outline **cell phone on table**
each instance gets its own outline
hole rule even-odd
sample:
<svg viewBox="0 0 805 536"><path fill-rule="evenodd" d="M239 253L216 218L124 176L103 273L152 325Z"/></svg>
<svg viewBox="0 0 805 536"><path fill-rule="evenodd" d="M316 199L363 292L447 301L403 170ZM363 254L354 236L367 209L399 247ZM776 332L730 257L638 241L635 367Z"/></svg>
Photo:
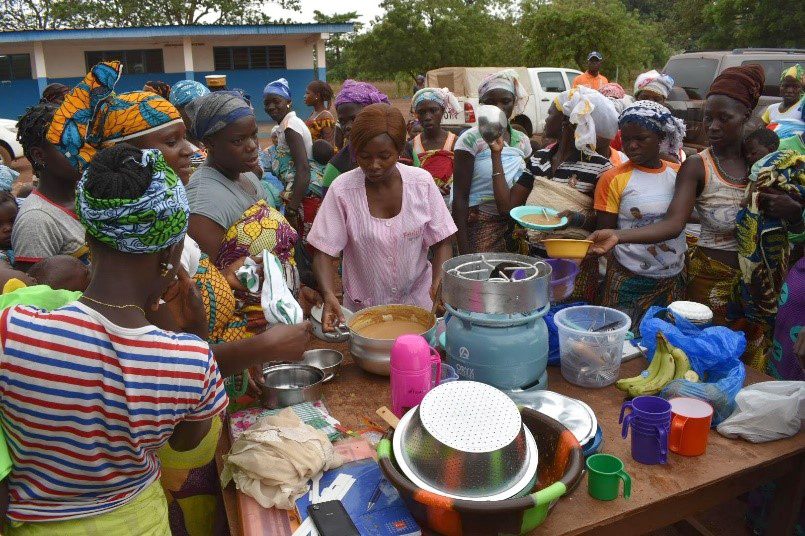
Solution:
<svg viewBox="0 0 805 536"><path fill-rule="evenodd" d="M340 500L333 500L309 505L308 508L308 514L315 526L321 536L361 536L357 528L349 516L349 515Z"/></svg>

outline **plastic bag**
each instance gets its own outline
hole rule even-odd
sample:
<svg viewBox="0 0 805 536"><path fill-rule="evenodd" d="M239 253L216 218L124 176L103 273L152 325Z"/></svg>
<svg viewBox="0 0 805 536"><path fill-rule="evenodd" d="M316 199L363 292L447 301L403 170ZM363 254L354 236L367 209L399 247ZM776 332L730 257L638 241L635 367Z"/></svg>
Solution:
<svg viewBox="0 0 805 536"><path fill-rule="evenodd" d="M253 293L261 293L261 304L264 315L269 324L297 324L303 321L303 312L286 282L286 274L285 269L277 257L264 249L262 254L263 260L262 267L249 257L245 261L243 266L237 270L236 275L248 290ZM262 268L264 276L261 289L259 272Z"/></svg>
<svg viewBox="0 0 805 536"><path fill-rule="evenodd" d="M548 312L543 318L547 326L549 337L549 351L548 366L560 366L560 352L558 334L558 329L553 319L555 313L563 309L570 307L589 304L586 302L581 301L579 302L552 304Z"/></svg>
<svg viewBox="0 0 805 536"><path fill-rule="evenodd" d="M682 317L665 308L653 306L646 312L640 326L644 346L648 349L647 355L650 361L655 353L657 332L662 332L672 346L682 349L687 355L693 369L701 379L701 383L695 383L685 380L675 380L668 384L659 395L664 398L689 397L701 399L711 404L714 408L713 425L717 425L733 413L735 405L735 397L742 388L746 375L746 369L741 359L746 347L746 338L744 332L738 332L722 326L717 326L701 329ZM673 315L675 324L672 324L657 316L667 311Z"/></svg>
<svg viewBox="0 0 805 536"><path fill-rule="evenodd" d="M802 420L805 415L805 381L770 381L751 385L741 390L736 397L736 411L716 428L719 433L730 438L741 437L753 443L766 442L793 436L799 432Z"/></svg>

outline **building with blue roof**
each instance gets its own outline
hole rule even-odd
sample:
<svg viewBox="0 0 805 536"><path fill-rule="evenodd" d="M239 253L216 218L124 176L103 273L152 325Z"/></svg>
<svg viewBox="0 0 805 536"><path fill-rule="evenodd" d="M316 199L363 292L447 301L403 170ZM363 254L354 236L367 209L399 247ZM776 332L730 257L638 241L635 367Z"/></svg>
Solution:
<svg viewBox="0 0 805 536"><path fill-rule="evenodd" d="M305 86L315 78L326 80L325 43L331 34L353 32L353 24L339 24L207 25L18 31L14 32L0 32L0 118L15 119L38 100L45 86L58 81L71 87L81 80L92 65L104 60L121 60L124 64L124 74L117 87L118 92L140 90L147 80L160 80L172 84L182 79L193 79L204 83L206 74L227 75L227 88L240 88L253 99L258 121L270 121L261 104L262 89L267 82L282 77L287 78L292 89L294 107L303 119L311 111L303 103Z"/></svg>

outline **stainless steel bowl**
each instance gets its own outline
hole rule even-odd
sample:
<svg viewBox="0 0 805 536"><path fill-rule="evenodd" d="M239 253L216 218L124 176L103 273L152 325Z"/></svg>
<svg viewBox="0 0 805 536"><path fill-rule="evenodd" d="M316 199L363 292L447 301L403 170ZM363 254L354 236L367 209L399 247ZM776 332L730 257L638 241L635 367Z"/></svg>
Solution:
<svg viewBox="0 0 805 536"><path fill-rule="evenodd" d="M393 440L396 458L404 474L419 486L439 494L461 499L481 501L503 500L530 488L536 476L538 456L536 443L530 432L524 426L517 406L502 392L490 386L476 382L457 381L437 386L426 395L421 404L407 413L396 429Z"/></svg>
<svg viewBox="0 0 805 536"><path fill-rule="evenodd" d="M522 255L505 253L481 253L458 256L446 261L442 267L443 272L442 299L454 308L476 313L505 314L528 313L550 305L550 294L551 266L539 259Z"/></svg>
<svg viewBox="0 0 805 536"><path fill-rule="evenodd" d="M313 366L302 364L282 364L276 365L270 364L263 368L263 380L257 382L262 392L261 402L263 406L272 409L285 407L305 402L311 402L320 399L325 376L323 371Z"/></svg>
<svg viewBox="0 0 805 536"><path fill-rule="evenodd" d="M316 349L303 352L302 363L319 369L323 371L325 375L323 382L327 382L333 379L338 373L343 361L343 354L335 350L327 349Z"/></svg>
<svg viewBox="0 0 805 536"><path fill-rule="evenodd" d="M394 343L394 339L374 339L365 337L359 334L360 329L391 319L396 320L413 320L427 327L421 334L431 346L435 346L434 336L436 328L436 317L431 312L419 307L410 305L385 305L366 308L356 313L347 323L351 333L350 344L350 352L357 365L364 370L371 373L386 376L390 375L390 353Z"/></svg>
<svg viewBox="0 0 805 536"><path fill-rule="evenodd" d="M479 131L482 137L487 143L491 143L501 137L505 129L508 125L508 120L504 112L496 106L490 105L481 105L476 108L476 115Z"/></svg>

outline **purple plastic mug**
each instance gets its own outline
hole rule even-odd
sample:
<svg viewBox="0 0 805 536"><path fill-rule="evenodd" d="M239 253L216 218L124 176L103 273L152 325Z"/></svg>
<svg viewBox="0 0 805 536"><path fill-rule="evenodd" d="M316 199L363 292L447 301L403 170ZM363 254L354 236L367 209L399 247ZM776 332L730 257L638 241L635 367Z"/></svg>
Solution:
<svg viewBox="0 0 805 536"><path fill-rule="evenodd" d="M667 435L664 435L662 438L655 433L646 433L633 428L631 440L631 453L634 460L647 465L663 464L667 463Z"/></svg>
<svg viewBox="0 0 805 536"><path fill-rule="evenodd" d="M656 437L662 450L662 454L667 454L668 439L670 434L670 425L657 425L653 424L649 425L644 425L638 424L636 420L631 421L630 426L625 426L622 430L622 438L627 439L629 427L632 431L632 434L639 433L645 435L650 435Z"/></svg>
<svg viewBox="0 0 805 536"><path fill-rule="evenodd" d="M631 410L629 415L637 417L643 422L663 422L667 419L670 419L671 411L671 406L669 402L657 396L639 396L630 401L624 402L622 406L619 419L619 423L623 423L625 416L625 412L628 408Z"/></svg>
<svg viewBox="0 0 805 536"><path fill-rule="evenodd" d="M663 442L667 443L667 436L669 435L671 423L670 419L664 423L645 423L640 419L635 417L631 414L625 417L622 427L622 438L627 439L629 428L648 434L654 434L659 436Z"/></svg>

